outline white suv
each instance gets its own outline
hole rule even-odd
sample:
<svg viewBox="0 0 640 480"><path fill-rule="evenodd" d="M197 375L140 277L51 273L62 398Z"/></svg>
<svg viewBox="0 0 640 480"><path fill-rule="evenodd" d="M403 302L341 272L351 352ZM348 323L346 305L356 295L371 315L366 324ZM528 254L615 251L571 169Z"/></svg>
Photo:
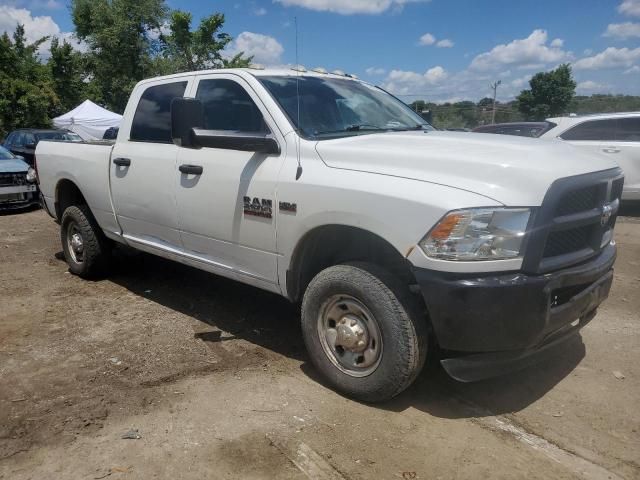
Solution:
<svg viewBox="0 0 640 480"><path fill-rule="evenodd" d="M599 152L615 160L625 173L625 182L622 196L622 200L640 200L640 112L629 112L625 113L609 113L589 115L552 118L547 120L557 125L543 134L540 138L557 138L584 149Z"/></svg>

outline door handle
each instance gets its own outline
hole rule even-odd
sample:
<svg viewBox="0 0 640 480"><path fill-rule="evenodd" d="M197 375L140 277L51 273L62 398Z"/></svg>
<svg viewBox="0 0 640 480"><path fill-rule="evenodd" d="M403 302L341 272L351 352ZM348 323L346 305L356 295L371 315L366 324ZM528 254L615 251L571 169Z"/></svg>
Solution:
<svg viewBox="0 0 640 480"><path fill-rule="evenodd" d="M603 147L603 152L608 153L619 153L620 151L620 149L612 146L613 147Z"/></svg>
<svg viewBox="0 0 640 480"><path fill-rule="evenodd" d="M115 158L113 161L113 162L116 166L123 167L129 167L131 164L131 160L128 158Z"/></svg>
<svg viewBox="0 0 640 480"><path fill-rule="evenodd" d="M203 171L203 167L196 165L184 164L179 166L179 171L184 174L202 175Z"/></svg>

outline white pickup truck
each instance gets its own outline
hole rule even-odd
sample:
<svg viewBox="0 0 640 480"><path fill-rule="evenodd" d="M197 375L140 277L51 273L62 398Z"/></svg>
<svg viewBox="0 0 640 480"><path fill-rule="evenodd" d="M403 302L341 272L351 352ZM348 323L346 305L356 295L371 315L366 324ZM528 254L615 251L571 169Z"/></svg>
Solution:
<svg viewBox="0 0 640 480"><path fill-rule="evenodd" d="M623 184L623 172L610 160L583 152L569 145L521 138L435 131L399 100L379 88L345 75L295 70L240 69L193 72L142 81L134 88L115 144L39 142L36 153L39 181L46 209L60 223L63 250L71 272L87 278L106 272L111 247L120 243L270 291L301 303L302 332L311 360L328 383L342 393L366 401L384 401L406 389L421 370L429 351L435 352L447 372L457 380L472 381L524 367L591 321L599 304L608 296L616 253L613 231Z"/></svg>

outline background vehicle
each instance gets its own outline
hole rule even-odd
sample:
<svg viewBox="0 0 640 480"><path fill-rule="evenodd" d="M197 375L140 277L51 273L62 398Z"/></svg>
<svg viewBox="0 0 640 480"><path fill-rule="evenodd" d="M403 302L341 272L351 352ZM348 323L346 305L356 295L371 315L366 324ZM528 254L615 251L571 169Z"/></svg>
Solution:
<svg viewBox="0 0 640 480"><path fill-rule="evenodd" d="M119 129L118 127L109 127L105 132L103 136L103 140L115 140L117 137Z"/></svg>
<svg viewBox="0 0 640 480"><path fill-rule="evenodd" d="M82 138L76 134L67 130L45 129L19 129L9 134L6 139L3 146L14 154L22 157L30 166L34 166L34 156L36 147L40 140L54 140L68 142L81 142Z"/></svg>
<svg viewBox="0 0 640 480"><path fill-rule="evenodd" d="M0 147L0 210L28 207L39 203L36 181L36 175L34 170L20 157L14 155L3 147Z"/></svg>
<svg viewBox="0 0 640 480"><path fill-rule="evenodd" d="M625 176L625 183L622 196L622 200L640 200L640 112L630 112L626 113L612 113L552 118L547 120L556 124L555 128L545 132L540 138L549 139L557 138L585 150L600 153L612 159L623 169Z"/></svg>
<svg viewBox="0 0 640 480"><path fill-rule="evenodd" d="M366 401L383 401L403 391L418 375L430 350L437 345L446 354L441 364L454 377L468 382L524 366L586 325L609 292L616 252L612 236L624 176L612 161L559 143L512 137L435 131L406 105L375 86L342 75L282 70L233 69L186 73L140 82L131 94L115 144L41 142L37 148L40 182L47 210L60 223L62 248L71 271L86 278L103 273L114 241L277 293L302 304L302 332L311 360L328 383L341 392Z"/></svg>
<svg viewBox="0 0 640 480"><path fill-rule="evenodd" d="M513 123L506 123L485 125L479 126L473 129L473 132L482 133L487 133L519 136L536 138L555 126L555 124L548 122L515 122Z"/></svg>

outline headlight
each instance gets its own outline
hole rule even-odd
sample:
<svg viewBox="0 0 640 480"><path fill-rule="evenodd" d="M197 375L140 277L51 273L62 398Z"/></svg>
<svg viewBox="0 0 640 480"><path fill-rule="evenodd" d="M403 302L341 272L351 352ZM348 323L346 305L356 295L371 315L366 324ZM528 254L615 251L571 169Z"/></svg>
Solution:
<svg viewBox="0 0 640 480"><path fill-rule="evenodd" d="M454 211L447 214L427 235L419 244L428 257L454 261L466 261L512 259L520 256L523 240L531 213L531 209L521 208L485 208Z"/></svg>
<svg viewBox="0 0 640 480"><path fill-rule="evenodd" d="M33 168L29 168L26 175L26 179L29 183L33 183L37 181L37 176L36 172Z"/></svg>

